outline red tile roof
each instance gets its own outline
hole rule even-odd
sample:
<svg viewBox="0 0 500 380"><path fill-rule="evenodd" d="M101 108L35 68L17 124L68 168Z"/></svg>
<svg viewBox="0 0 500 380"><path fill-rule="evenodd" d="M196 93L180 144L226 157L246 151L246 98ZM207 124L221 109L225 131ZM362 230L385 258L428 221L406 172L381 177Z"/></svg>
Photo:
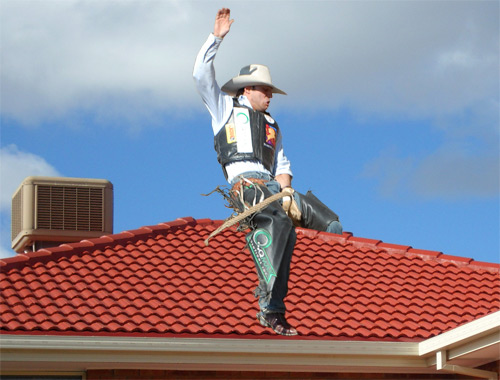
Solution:
<svg viewBox="0 0 500 380"><path fill-rule="evenodd" d="M0 290L0 332L4 334L32 334L113 335L206 337L238 337L287 339L259 326L255 316L257 306L253 293L257 280L252 260L244 247L244 233L227 230L212 239L206 248L203 240L222 222L184 218L175 221L25 254L1 261ZM478 262L468 259L355 237L348 233L337 235L298 228L287 302L289 322L298 327L299 339L377 340L382 341L421 341L496 311L500 310L500 265Z"/></svg>

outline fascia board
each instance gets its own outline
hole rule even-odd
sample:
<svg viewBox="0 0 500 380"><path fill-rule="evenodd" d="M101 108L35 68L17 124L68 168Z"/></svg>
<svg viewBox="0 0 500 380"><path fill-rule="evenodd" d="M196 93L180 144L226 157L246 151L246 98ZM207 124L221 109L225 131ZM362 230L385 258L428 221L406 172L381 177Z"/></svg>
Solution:
<svg viewBox="0 0 500 380"><path fill-rule="evenodd" d="M2 334L0 338L0 349L21 349L26 348L38 350L53 350L142 351L182 352L205 352L210 353L221 352L299 354L315 354L320 355L324 354L348 356L418 356L418 342L343 341L282 340L254 339L245 339L185 338L154 338L146 337L66 336L14 335Z"/></svg>
<svg viewBox="0 0 500 380"><path fill-rule="evenodd" d="M51 368L52 363L74 363L66 369L76 370L92 367L101 367L112 364L114 368L135 364L143 368L167 368L173 365L181 365L186 368L221 369L235 368L285 370L289 370L330 371L340 367L344 368L372 370L376 368L387 370L397 368L425 369L427 365L424 359L418 357L418 342L367 342L333 341L283 340L166 338L104 337L0 335L0 344L3 363L13 368L26 360L32 363L38 362L44 368Z"/></svg>

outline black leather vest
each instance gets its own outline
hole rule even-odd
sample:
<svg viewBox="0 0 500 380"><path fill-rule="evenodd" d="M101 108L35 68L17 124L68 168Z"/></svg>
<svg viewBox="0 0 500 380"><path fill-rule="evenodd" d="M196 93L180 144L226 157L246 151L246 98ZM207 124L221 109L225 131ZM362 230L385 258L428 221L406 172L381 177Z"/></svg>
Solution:
<svg viewBox="0 0 500 380"><path fill-rule="evenodd" d="M218 162L222 165L223 169L226 164L238 161L251 160L257 160L261 162L266 169L273 173L276 153L276 143L280 132L277 122L267 113L257 111L239 104L237 100L233 98L234 106L233 111L227 123L217 134L214 139L214 146L217 153ZM224 174L227 175L224 169Z"/></svg>

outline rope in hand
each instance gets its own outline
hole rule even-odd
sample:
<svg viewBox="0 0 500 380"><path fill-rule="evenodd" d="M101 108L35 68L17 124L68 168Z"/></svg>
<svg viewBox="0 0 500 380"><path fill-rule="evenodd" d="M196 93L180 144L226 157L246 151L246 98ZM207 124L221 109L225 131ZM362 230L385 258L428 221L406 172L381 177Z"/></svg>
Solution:
<svg viewBox="0 0 500 380"><path fill-rule="evenodd" d="M225 229L230 227L242 220L255 213L263 209L273 202L291 194L283 191L282 192L275 194L261 202L247 209L243 212L237 215L226 220L223 224L210 234L208 238L204 242L207 247L210 239Z"/></svg>

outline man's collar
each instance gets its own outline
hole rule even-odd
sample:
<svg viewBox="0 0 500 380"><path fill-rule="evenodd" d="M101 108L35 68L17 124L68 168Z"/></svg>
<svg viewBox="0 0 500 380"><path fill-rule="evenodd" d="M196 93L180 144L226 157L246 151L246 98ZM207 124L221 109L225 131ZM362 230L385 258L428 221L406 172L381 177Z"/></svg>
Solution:
<svg viewBox="0 0 500 380"><path fill-rule="evenodd" d="M239 105L250 108L250 109L254 110L250 102L246 96L242 95L241 94L238 98L234 98L232 99L236 99ZM268 115L271 115L267 112L265 111L261 111L264 113Z"/></svg>
<svg viewBox="0 0 500 380"><path fill-rule="evenodd" d="M250 102L246 96L242 95L241 95L237 98L239 104L250 108L253 109L253 108Z"/></svg>

